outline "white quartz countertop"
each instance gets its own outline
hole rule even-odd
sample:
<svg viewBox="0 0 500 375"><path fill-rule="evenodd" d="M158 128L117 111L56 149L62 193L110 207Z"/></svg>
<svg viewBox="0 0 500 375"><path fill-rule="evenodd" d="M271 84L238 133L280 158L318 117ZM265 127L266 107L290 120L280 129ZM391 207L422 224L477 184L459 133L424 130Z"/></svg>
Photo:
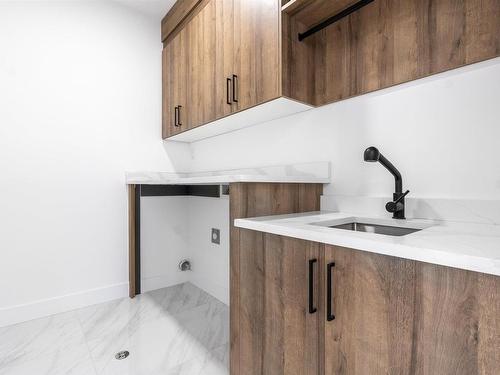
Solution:
<svg viewBox="0 0 500 375"><path fill-rule="evenodd" d="M344 247L435 264L500 276L500 226L496 225L420 220L396 220L388 218L378 218L370 216L363 216L337 212L313 212L311 213L272 216L235 220L235 226L242 228ZM356 221L363 222L371 221L380 224L424 228L419 231L403 236L394 236L330 228L326 225Z"/></svg>
<svg viewBox="0 0 500 375"><path fill-rule="evenodd" d="M204 172L182 173L158 172L126 172L126 184L132 184L174 185L186 185L221 184L239 182L258 182L281 183L330 183L330 162L314 162L312 163L306 163L290 165L272 166Z"/></svg>

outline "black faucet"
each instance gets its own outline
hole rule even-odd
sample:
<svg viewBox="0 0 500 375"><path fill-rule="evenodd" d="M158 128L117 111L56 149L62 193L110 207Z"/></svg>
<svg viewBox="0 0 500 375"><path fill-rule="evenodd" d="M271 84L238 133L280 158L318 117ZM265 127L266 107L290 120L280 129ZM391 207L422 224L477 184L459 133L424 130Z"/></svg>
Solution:
<svg viewBox="0 0 500 375"><path fill-rule="evenodd" d="M367 162L380 162L395 178L395 192L393 195L393 201L386 204L386 211L393 213L393 218L398 219L405 219L405 196L409 193L409 189L403 194L402 187L402 178L400 172L395 168L393 164L389 161L381 154L377 148L372 146L366 149L364 153L364 160Z"/></svg>

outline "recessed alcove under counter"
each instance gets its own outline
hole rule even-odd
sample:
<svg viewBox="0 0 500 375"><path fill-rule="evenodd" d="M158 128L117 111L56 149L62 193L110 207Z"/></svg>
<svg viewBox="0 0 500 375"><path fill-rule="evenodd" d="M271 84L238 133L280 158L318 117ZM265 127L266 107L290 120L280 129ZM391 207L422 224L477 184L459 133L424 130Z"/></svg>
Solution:
<svg viewBox="0 0 500 375"><path fill-rule="evenodd" d="M189 173L137 172L127 174L127 183L129 187L130 275L130 297L148 291L189 281L225 303L229 303L230 242L232 236L230 218L247 217L253 213L262 214L302 212L318 208L323 184L330 182L330 166L328 162L319 162L282 166L273 166L211 172ZM182 260L189 260L192 269L183 272L177 267ZM211 229L219 230L218 243L212 243Z"/></svg>

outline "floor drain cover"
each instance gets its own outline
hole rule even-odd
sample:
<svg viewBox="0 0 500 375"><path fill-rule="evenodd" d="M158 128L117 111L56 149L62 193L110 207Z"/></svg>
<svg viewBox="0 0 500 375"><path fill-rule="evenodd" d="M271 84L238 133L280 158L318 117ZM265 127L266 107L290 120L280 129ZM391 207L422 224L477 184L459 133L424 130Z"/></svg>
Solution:
<svg viewBox="0 0 500 375"><path fill-rule="evenodd" d="M116 352L115 358L118 360L122 360L128 357L130 353L127 351L121 351L117 353Z"/></svg>

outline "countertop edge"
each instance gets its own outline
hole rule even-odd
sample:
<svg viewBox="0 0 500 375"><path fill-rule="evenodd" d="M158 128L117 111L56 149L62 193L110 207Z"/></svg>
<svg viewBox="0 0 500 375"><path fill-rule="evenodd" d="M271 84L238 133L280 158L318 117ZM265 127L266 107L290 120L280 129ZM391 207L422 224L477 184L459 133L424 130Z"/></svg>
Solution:
<svg viewBox="0 0 500 375"><path fill-rule="evenodd" d="M419 249L419 253L415 254L415 249L406 245L384 244L370 244L370 240L351 239L347 236L337 237L331 235L329 239L318 233L305 229L295 228L291 229L281 225L272 224L268 222L261 222L250 219L236 219L234 223L235 227L310 241L348 248L361 251L390 256L454 268L470 271L488 274L496 276L500 276L500 272L499 268L494 266L491 258L482 257L453 253L445 251L433 249Z"/></svg>
<svg viewBox="0 0 500 375"><path fill-rule="evenodd" d="M230 176L217 176L195 177L183 177L164 180L155 180L147 179L143 180L139 179L127 179L126 184L129 185L179 185L202 184L215 184L240 183L250 183L254 182L263 183L289 183L326 184L331 182L329 178L313 177L284 176L280 177L266 176L233 175L232 175Z"/></svg>

